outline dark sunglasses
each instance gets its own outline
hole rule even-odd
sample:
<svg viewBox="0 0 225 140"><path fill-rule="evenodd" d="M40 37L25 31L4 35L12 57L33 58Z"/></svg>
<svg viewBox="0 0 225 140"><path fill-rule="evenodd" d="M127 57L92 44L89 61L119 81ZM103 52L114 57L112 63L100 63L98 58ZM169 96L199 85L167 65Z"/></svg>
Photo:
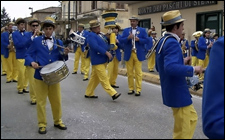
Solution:
<svg viewBox="0 0 225 140"><path fill-rule="evenodd" d="M32 25L32 27L38 27L40 25Z"/></svg>

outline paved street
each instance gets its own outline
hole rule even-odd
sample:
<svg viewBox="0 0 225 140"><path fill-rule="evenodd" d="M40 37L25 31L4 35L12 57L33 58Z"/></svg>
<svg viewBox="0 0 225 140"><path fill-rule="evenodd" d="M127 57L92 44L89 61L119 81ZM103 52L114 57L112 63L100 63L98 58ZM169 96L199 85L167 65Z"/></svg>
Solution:
<svg viewBox="0 0 225 140"><path fill-rule="evenodd" d="M49 102L47 102L47 134L41 136L38 132L36 106L30 105L29 94L25 93L21 95L17 94L16 83L6 83L6 77L1 76L1 139L172 139L173 121L172 110L162 104L161 90L160 86L143 81L142 88L142 94L139 98L133 95L128 95L127 78L126 76L119 75L117 79L117 84L121 87L115 90L122 94L117 100L113 101L111 97L106 93L100 85L96 88L95 93L100 98L96 99L87 99L83 97L88 83L88 81L82 81L83 77L79 70L77 75L72 74L74 58L74 54L70 54L68 62L66 62L70 70L70 74L66 79L61 82L62 100L62 108L63 114L62 118L68 129L64 131L54 128L53 123L51 110ZM206 138L202 131L201 107L202 103L202 98L198 96L193 95L193 102L198 114L198 121L196 130L193 139L204 139Z"/></svg>

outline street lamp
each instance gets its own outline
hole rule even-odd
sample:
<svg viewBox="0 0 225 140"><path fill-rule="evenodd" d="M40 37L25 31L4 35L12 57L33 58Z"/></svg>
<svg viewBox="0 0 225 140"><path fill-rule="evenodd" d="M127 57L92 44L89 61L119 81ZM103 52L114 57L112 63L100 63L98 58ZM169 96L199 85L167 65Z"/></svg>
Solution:
<svg viewBox="0 0 225 140"><path fill-rule="evenodd" d="M33 11L33 8L31 7L28 8L31 9L31 14L33 18L33 13L32 15Z"/></svg>

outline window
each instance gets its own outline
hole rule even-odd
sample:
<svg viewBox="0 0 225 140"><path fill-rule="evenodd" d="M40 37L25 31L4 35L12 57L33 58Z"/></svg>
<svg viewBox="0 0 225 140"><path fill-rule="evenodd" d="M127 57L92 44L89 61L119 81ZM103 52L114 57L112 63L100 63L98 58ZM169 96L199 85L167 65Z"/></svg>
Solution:
<svg viewBox="0 0 225 140"><path fill-rule="evenodd" d="M124 4L120 3L116 3L116 9L124 9Z"/></svg>
<svg viewBox="0 0 225 140"><path fill-rule="evenodd" d="M65 9L65 5L63 5L63 17L64 19L66 15L64 14L66 14Z"/></svg>
<svg viewBox="0 0 225 140"><path fill-rule="evenodd" d="M91 8L91 10L93 10L97 9L97 1L92 1Z"/></svg>

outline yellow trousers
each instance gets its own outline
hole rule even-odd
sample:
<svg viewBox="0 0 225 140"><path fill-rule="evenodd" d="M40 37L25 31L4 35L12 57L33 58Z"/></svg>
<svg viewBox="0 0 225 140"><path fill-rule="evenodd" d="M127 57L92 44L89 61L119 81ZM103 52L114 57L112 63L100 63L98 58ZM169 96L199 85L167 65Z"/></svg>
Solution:
<svg viewBox="0 0 225 140"><path fill-rule="evenodd" d="M28 84L28 78L27 74L25 70L26 70L26 68L24 64L25 63L25 59L16 59L17 61L18 75L17 87L18 91L22 92L24 88L26 91Z"/></svg>
<svg viewBox="0 0 225 140"><path fill-rule="evenodd" d="M6 58L7 64L6 63L7 69L7 77L6 75L7 81L9 81L16 80L17 82L18 76L18 71L17 67L16 56L15 52L9 52L9 56L10 57Z"/></svg>
<svg viewBox="0 0 225 140"><path fill-rule="evenodd" d="M34 85L35 87L34 78L35 69L30 66L26 66L26 72L28 77L29 85L30 100L33 102L36 102L36 95Z"/></svg>
<svg viewBox="0 0 225 140"><path fill-rule="evenodd" d="M196 56L193 56L191 57L192 61L192 66L197 66L198 64L198 60Z"/></svg>
<svg viewBox="0 0 225 140"><path fill-rule="evenodd" d="M154 70L155 66L155 53L154 51L148 59L148 70L150 71Z"/></svg>
<svg viewBox="0 0 225 140"><path fill-rule="evenodd" d="M81 72L85 73L83 72L84 70L84 60L83 53L81 49L81 47L78 47L75 53L75 57L74 60L75 58L74 63L74 68L73 72L77 72L78 71L79 63L80 58L81 60L81 67L80 68Z"/></svg>
<svg viewBox="0 0 225 140"><path fill-rule="evenodd" d="M1 55L1 60L2 70L2 74L6 74L6 73L7 65L6 67L7 62L6 57L5 59L4 55Z"/></svg>
<svg viewBox="0 0 225 140"><path fill-rule="evenodd" d="M174 119L174 126L173 135L173 139L192 139L192 138L194 134L197 123L198 117L196 110L194 108L193 104L190 105L185 107L177 108L172 108Z"/></svg>
<svg viewBox="0 0 225 140"><path fill-rule="evenodd" d="M88 78L89 77L90 67L91 62L90 57L82 59L84 60L84 71L83 69L84 75L84 79Z"/></svg>
<svg viewBox="0 0 225 140"><path fill-rule="evenodd" d="M202 68L206 67L203 65L205 64L205 60L198 59L198 66L201 66ZM199 80L203 80L204 78L204 73L200 73L202 74L199 74Z"/></svg>
<svg viewBox="0 0 225 140"><path fill-rule="evenodd" d="M48 97L51 107L54 124L58 124L62 123L62 118L61 120L62 115L61 100L61 92L60 83L55 84L51 85L48 85L41 80L36 79L34 80L35 84L36 98L37 103L36 105L37 109L38 127L46 127L47 125L46 109L46 105L47 97Z"/></svg>
<svg viewBox="0 0 225 140"><path fill-rule="evenodd" d="M132 51L131 56L129 60L130 61L126 61L127 73L128 80L128 84L129 90L134 90L135 88L137 92L141 92L142 86L142 62L138 60L137 55L134 51Z"/></svg>
<svg viewBox="0 0 225 140"><path fill-rule="evenodd" d="M206 56L204 62L204 67L205 69L208 65L209 61L209 55L206 54Z"/></svg>
<svg viewBox="0 0 225 140"><path fill-rule="evenodd" d="M104 63L106 64L92 65L92 70L90 79L86 90L85 95L89 96L93 96L95 95L94 92L95 88L97 87L100 82L102 86L107 93L111 96L112 96L118 92L113 88L111 86L109 82L109 80L108 76L106 72L106 68L108 63Z"/></svg>
<svg viewBox="0 0 225 140"><path fill-rule="evenodd" d="M118 60L115 56L111 62L110 61L107 67L109 80L111 86L112 85L116 85L116 81L118 74L119 61Z"/></svg>

